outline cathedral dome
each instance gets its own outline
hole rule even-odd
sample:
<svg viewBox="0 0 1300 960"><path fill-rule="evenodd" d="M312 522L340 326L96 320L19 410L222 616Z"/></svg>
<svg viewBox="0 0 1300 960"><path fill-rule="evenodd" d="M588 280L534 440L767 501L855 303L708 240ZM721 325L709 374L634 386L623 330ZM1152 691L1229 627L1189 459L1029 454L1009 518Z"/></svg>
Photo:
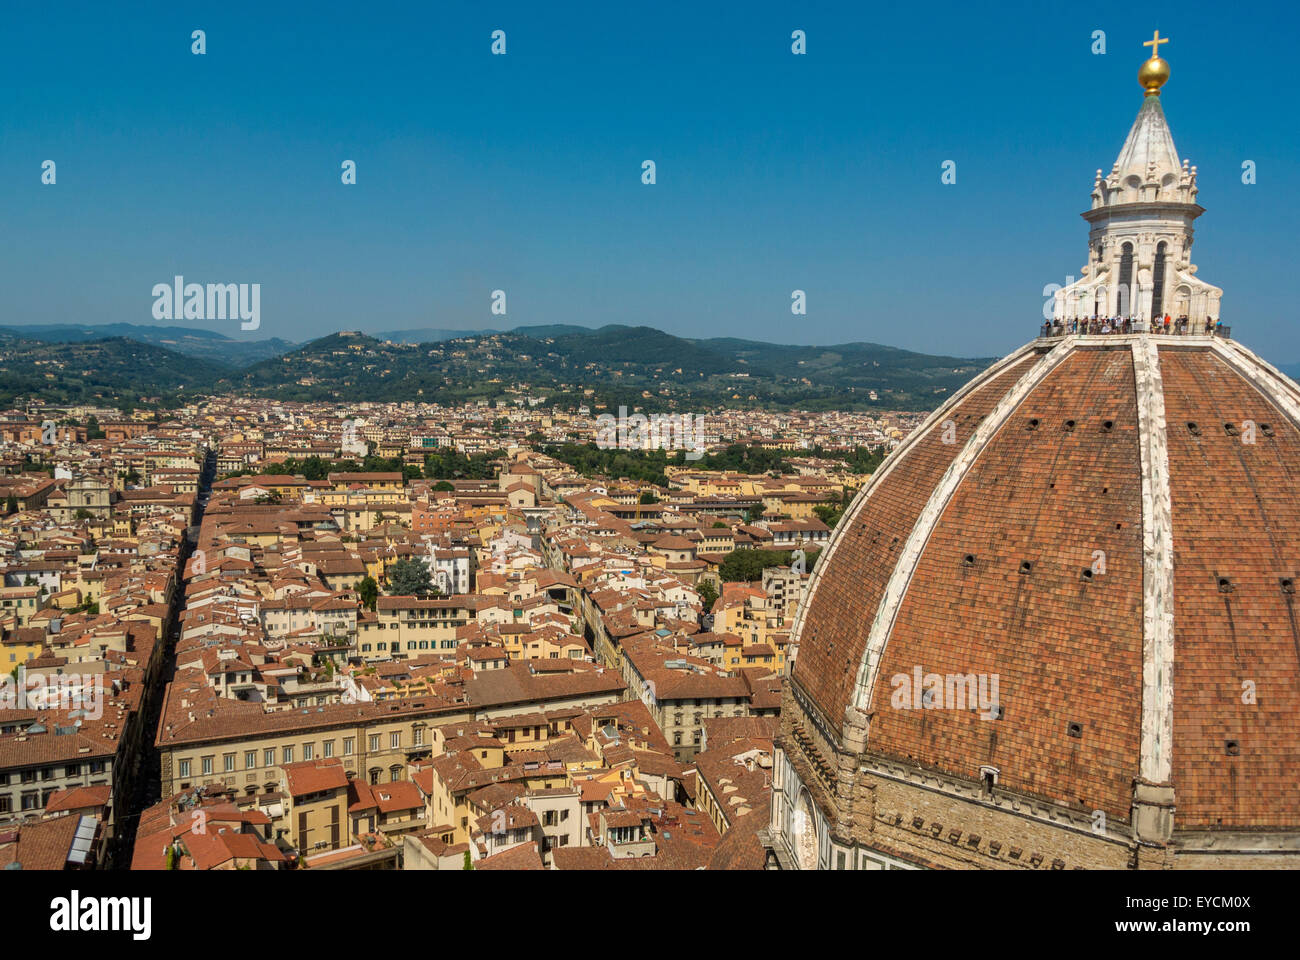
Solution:
<svg viewBox="0 0 1300 960"><path fill-rule="evenodd" d="M1166 326L1160 304L1189 274L1165 267L1179 224L1165 236L1146 225L1156 213L1189 205L1153 192L1099 207L1093 240L1107 251L1120 249L1113 271L1134 287L1133 308L1115 332L1103 305L1081 314L1058 295L1057 324L962 387L893 452L851 504L819 559L792 628L793 661L778 740L768 850L782 866L837 868L1296 866L1300 850L1300 611L1300 387L1213 325L1219 300ZM1129 142L1143 144L1143 164L1159 172L1159 146L1179 166L1155 98L1149 97ZM1139 289L1137 274L1155 274L1154 288Z"/></svg>
<svg viewBox="0 0 1300 960"><path fill-rule="evenodd" d="M815 569L791 637L797 649L782 718L769 846L790 865L1139 867L1292 865L1300 850L1300 617L1294 585L1300 580L1300 388L1247 349L1221 336L1136 334L1042 337L991 367L943 405L890 456L846 513Z"/></svg>
<svg viewBox="0 0 1300 960"><path fill-rule="evenodd" d="M1275 829L1300 824L1295 744L1300 741L1300 623L1294 588L1300 573L1300 388L1237 343L1210 336L1068 336L1034 342L990 368L939 410L893 454L849 510L819 562L795 631L794 683L816 723L841 741L848 723L862 727L862 754L976 782L993 769L1000 788L1093 815L1128 821L1138 782L1171 787L1177 829ZM961 676L965 702L919 702L919 678Z"/></svg>

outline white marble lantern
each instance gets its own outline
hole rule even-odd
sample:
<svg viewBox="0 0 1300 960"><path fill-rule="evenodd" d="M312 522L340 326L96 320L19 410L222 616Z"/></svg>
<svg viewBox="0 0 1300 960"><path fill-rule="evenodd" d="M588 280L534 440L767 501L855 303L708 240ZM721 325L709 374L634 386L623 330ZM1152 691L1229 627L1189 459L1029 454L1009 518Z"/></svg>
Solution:
<svg viewBox="0 0 1300 960"><path fill-rule="evenodd" d="M1158 74L1155 82L1144 76L1147 92L1136 119L1109 174L1096 173L1089 210L1081 215L1091 224L1088 260L1080 279L1055 293L1054 318L1067 323L1077 318L1119 317L1145 321L1166 316L1189 319L1191 330L1202 330L1206 320L1218 320L1222 290L1198 278L1191 256L1195 219L1205 211L1197 202L1197 168L1179 157L1160 102L1159 86L1164 80Z"/></svg>

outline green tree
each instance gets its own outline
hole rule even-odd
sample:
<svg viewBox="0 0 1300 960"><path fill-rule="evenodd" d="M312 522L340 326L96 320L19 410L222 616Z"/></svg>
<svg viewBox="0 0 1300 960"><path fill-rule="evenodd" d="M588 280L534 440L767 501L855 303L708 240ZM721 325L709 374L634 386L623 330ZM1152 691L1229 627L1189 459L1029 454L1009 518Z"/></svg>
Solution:
<svg viewBox="0 0 1300 960"><path fill-rule="evenodd" d="M468 457L453 449L426 453L424 474L426 478L443 480L458 479L489 479L495 477L497 472L496 460L503 456L503 451L497 451Z"/></svg>
<svg viewBox="0 0 1300 960"><path fill-rule="evenodd" d="M819 519L829 527L833 529L837 524L843 512L843 507L839 505L827 503L814 506L813 510Z"/></svg>
<svg viewBox="0 0 1300 960"><path fill-rule="evenodd" d="M641 493L639 499L639 503L645 505L660 503L659 499L652 491L646 490Z"/></svg>
<svg viewBox="0 0 1300 960"><path fill-rule="evenodd" d="M363 605L371 611L375 610L379 593L378 583L372 576L368 575L359 582L357 589L358 595Z"/></svg>
<svg viewBox="0 0 1300 960"><path fill-rule="evenodd" d="M453 484L446 480L440 480L435 484L433 485L432 490L438 492L454 492L455 488Z"/></svg>
<svg viewBox="0 0 1300 960"><path fill-rule="evenodd" d="M711 580L702 580L699 584L697 589L703 604L703 609L705 613L711 612L713 606L719 595Z"/></svg>
<svg viewBox="0 0 1300 960"><path fill-rule="evenodd" d="M424 562L414 559L402 559L393 564L387 575L390 595L401 595L426 594L433 590L430 571Z"/></svg>
<svg viewBox="0 0 1300 960"><path fill-rule="evenodd" d="M762 571L769 567L789 567L793 560L793 552L744 548L733 551L726 556L719 568L719 578L725 582L749 582L761 579ZM807 572L812 571L820 551L805 551L805 564Z"/></svg>
<svg viewBox="0 0 1300 960"><path fill-rule="evenodd" d="M8 497L6 503L6 514L12 514L18 512L19 508L18 502L15 496L11 494Z"/></svg>
<svg viewBox="0 0 1300 960"><path fill-rule="evenodd" d="M300 461L291 459L285 461L283 468L286 472L296 475L300 474L304 479L317 481L326 479L331 468L331 464L318 456L314 455Z"/></svg>

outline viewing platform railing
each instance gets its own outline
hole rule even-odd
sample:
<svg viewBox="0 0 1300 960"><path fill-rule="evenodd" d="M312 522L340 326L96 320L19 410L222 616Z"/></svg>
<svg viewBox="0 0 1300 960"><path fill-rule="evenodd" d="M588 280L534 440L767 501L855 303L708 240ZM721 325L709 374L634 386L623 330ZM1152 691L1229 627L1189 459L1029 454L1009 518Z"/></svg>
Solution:
<svg viewBox="0 0 1300 960"><path fill-rule="evenodd" d="M1039 329L1039 338L1054 338L1072 335L1102 336L1115 334L1120 335L1139 333L1149 333L1160 336L1214 336L1231 340L1231 327L1220 322L1191 321L1187 319L1173 321L1168 325L1140 320L1089 320L1044 322Z"/></svg>

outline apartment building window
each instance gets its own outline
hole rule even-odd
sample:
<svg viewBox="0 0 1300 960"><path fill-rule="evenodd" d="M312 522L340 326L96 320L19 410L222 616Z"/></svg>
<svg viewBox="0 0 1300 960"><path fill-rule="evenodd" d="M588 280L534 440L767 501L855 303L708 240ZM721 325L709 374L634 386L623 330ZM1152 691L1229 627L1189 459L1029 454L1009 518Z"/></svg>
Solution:
<svg viewBox="0 0 1300 960"><path fill-rule="evenodd" d="M314 745L311 743L303 743L303 757L304 761L309 761L313 759L313 749Z"/></svg>
<svg viewBox="0 0 1300 960"><path fill-rule="evenodd" d="M245 751L245 769L253 769L256 765L256 751Z"/></svg>
<svg viewBox="0 0 1300 960"><path fill-rule="evenodd" d="M354 753L355 743L355 738L351 737L348 737L343 739L343 752L345 756L349 756Z"/></svg>
<svg viewBox="0 0 1300 960"><path fill-rule="evenodd" d="M202 775L211 775L213 772L213 756L208 756L201 759Z"/></svg>
<svg viewBox="0 0 1300 960"><path fill-rule="evenodd" d="M412 734L413 738L413 744L416 746L424 746L424 728L418 726L413 728Z"/></svg>
<svg viewBox="0 0 1300 960"><path fill-rule="evenodd" d="M188 759L179 760L178 767L178 776L182 778L188 778L191 774L191 761Z"/></svg>
<svg viewBox="0 0 1300 960"><path fill-rule="evenodd" d="M3 796L0 796L0 814L6 814L11 812L11 798L7 795Z"/></svg>
<svg viewBox="0 0 1300 960"><path fill-rule="evenodd" d="M380 750L380 734L372 734L369 738L369 751L376 752Z"/></svg>
<svg viewBox="0 0 1300 960"><path fill-rule="evenodd" d="M286 764L294 762L294 750L292 746L287 746L282 748L282 762Z"/></svg>
<svg viewBox="0 0 1300 960"><path fill-rule="evenodd" d="M91 774L97 774L105 772L105 761L100 760L96 760L90 762L90 770Z"/></svg>
<svg viewBox="0 0 1300 960"><path fill-rule="evenodd" d="M274 748L266 748L264 751L264 766L269 767L274 766L275 762L274 757Z"/></svg>
<svg viewBox="0 0 1300 960"><path fill-rule="evenodd" d="M392 732L390 735L390 748L397 749L401 746L401 732Z"/></svg>
<svg viewBox="0 0 1300 960"><path fill-rule="evenodd" d="M224 772L233 772L235 769L235 753L224 754L223 758Z"/></svg>
<svg viewBox="0 0 1300 960"><path fill-rule="evenodd" d="M334 740L328 740L323 742L323 756L326 758L332 758L334 755Z"/></svg>
<svg viewBox="0 0 1300 960"><path fill-rule="evenodd" d="M21 799L21 809L25 811L37 809L38 805L38 795L35 793L24 793Z"/></svg>

